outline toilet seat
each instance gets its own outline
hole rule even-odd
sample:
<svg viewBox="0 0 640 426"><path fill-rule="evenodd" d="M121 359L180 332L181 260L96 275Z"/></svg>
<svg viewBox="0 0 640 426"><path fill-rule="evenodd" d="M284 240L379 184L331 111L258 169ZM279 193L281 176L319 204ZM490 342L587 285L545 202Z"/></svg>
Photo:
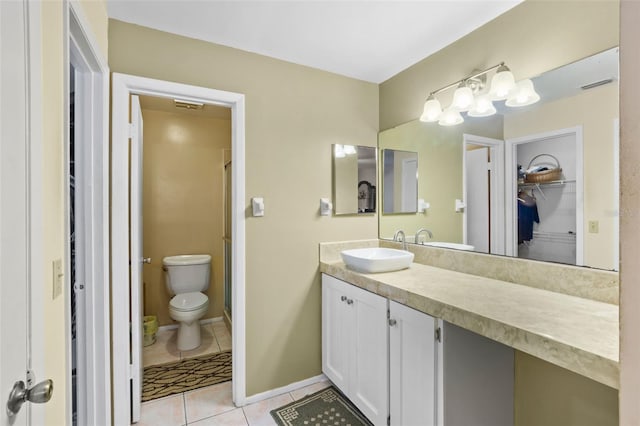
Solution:
<svg viewBox="0 0 640 426"><path fill-rule="evenodd" d="M187 312L199 309L205 306L208 302L208 297L204 294L200 292L191 292L175 295L170 301L170 308L171 308L177 311Z"/></svg>

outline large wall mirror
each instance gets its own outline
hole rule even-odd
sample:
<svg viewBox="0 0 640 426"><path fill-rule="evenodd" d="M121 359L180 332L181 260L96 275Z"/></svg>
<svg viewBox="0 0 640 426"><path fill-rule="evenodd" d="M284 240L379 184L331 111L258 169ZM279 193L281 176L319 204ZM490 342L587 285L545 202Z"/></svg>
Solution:
<svg viewBox="0 0 640 426"><path fill-rule="evenodd" d="M333 187L333 197L334 213L338 215L376 213L377 162L377 151L375 147L357 146L353 145L333 144L332 149Z"/></svg>
<svg viewBox="0 0 640 426"><path fill-rule="evenodd" d="M531 78L542 99L536 104L520 108L506 108L497 101L498 115L482 118L466 117L463 124L447 127L415 120L381 132L379 136L379 150L414 151L417 157L418 197L431 205L425 212L408 215L382 214L379 218L379 237L391 240L396 230L401 229L409 236L421 228L428 228L434 236L427 243L449 243L453 246L487 253L579 265L611 270L617 269L618 261L618 48L613 48ZM538 182L525 179L522 172L537 165L553 170L561 169L552 181Z"/></svg>

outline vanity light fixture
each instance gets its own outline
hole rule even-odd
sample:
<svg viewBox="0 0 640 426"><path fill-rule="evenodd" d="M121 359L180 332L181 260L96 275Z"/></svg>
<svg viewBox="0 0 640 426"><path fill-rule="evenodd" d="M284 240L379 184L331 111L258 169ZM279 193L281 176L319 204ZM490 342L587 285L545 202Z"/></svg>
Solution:
<svg viewBox="0 0 640 426"><path fill-rule="evenodd" d="M436 122L444 126L450 126L462 123L464 119L460 112L466 112L469 117L487 117L496 113L496 109L492 102L506 100L505 105L511 107L519 107L533 104L539 100L540 96L536 93L531 80L527 79L516 83L513 74L504 63L500 63L463 79L455 82L430 93L424 105L420 121L427 122ZM456 87L451 105L443 110L441 103L436 97L437 93ZM486 74L495 71L489 89L485 90Z"/></svg>

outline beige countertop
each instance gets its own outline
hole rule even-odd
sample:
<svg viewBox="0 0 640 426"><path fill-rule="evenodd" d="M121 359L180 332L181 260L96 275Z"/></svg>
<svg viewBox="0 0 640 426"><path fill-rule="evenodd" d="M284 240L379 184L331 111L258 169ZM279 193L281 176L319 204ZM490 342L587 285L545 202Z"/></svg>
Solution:
<svg viewBox="0 0 640 426"><path fill-rule="evenodd" d="M618 361L619 331L618 306L551 291L414 263L408 269L394 272L370 274L358 273L347 268L342 261L320 261L320 271L433 316L444 320L597 381L614 388L619 388L619 365Z"/></svg>

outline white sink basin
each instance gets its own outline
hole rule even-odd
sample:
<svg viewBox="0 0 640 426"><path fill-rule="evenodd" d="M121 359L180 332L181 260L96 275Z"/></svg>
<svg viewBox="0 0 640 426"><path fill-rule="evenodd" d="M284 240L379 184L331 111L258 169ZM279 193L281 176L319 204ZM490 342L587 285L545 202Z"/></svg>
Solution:
<svg viewBox="0 0 640 426"><path fill-rule="evenodd" d="M347 266L352 269L361 272L370 273L394 271L408 268L414 259L414 254L410 252L402 250L386 248L376 248L368 248L345 250L341 252L342 259Z"/></svg>
<svg viewBox="0 0 640 426"><path fill-rule="evenodd" d="M462 250L472 251L476 248L474 246L466 244L447 242L425 242L422 244L429 246L431 246L443 248L449 248L453 249Z"/></svg>

